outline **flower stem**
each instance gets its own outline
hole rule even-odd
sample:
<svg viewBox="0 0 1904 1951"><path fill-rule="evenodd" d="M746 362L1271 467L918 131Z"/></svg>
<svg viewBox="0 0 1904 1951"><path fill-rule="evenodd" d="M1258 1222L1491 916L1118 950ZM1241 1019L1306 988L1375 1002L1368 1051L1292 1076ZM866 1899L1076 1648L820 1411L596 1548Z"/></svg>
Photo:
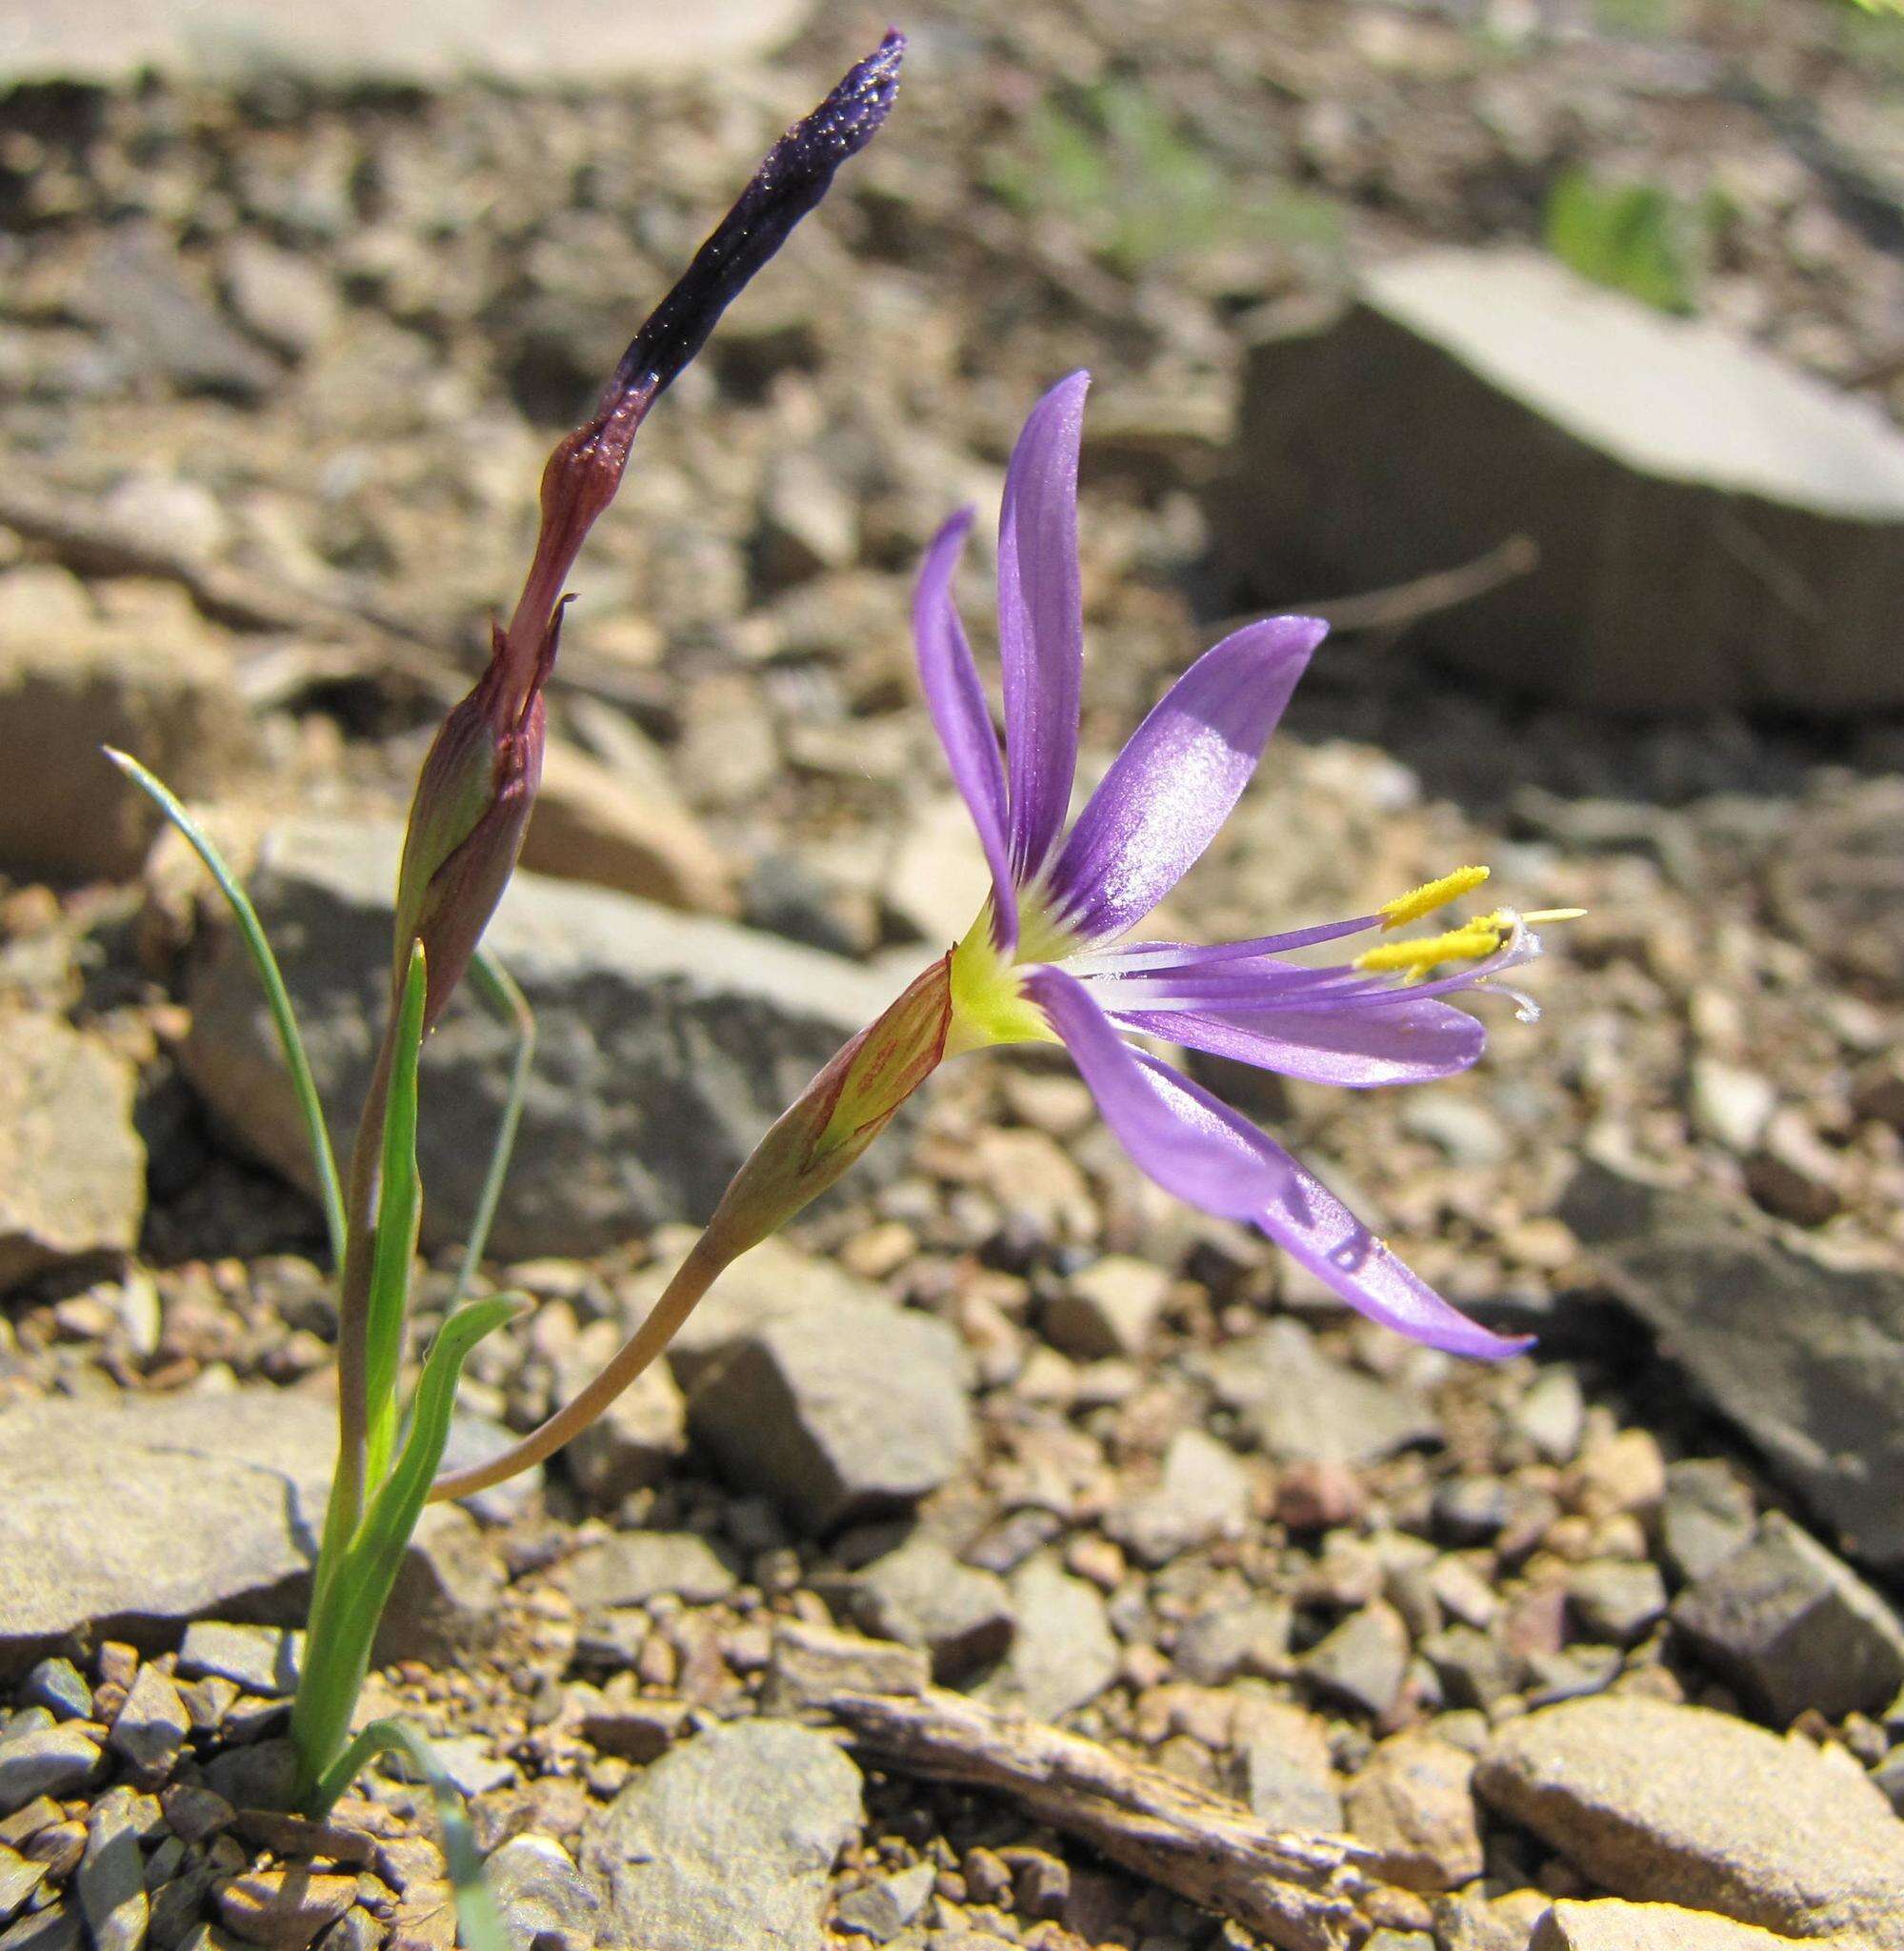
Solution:
<svg viewBox="0 0 1904 1951"><path fill-rule="evenodd" d="M600 1373L571 1400L512 1447L486 1461L437 1477L429 1493L429 1501L462 1498L504 1480L542 1461L595 1420L658 1357L718 1276L749 1242L732 1243L711 1225L699 1237L649 1314Z"/></svg>

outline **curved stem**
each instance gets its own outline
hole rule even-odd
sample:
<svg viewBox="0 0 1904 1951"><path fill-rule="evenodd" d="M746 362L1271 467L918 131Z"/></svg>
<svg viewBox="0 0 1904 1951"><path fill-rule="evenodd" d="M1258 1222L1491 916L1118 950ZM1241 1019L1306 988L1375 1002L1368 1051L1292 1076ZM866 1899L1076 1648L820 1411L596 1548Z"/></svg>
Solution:
<svg viewBox="0 0 1904 1951"><path fill-rule="evenodd" d="M431 1487L430 1502L464 1497L491 1486L539 1463L592 1423L663 1350L723 1269L736 1257L736 1249L716 1239L712 1226L697 1241L651 1311L603 1370L570 1401L511 1448L486 1461L440 1476Z"/></svg>

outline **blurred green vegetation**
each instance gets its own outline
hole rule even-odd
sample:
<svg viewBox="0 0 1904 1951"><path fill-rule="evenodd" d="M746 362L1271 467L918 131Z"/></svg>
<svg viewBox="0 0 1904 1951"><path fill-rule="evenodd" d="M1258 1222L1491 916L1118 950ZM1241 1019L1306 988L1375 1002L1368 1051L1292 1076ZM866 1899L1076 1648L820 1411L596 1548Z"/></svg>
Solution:
<svg viewBox="0 0 1904 1951"><path fill-rule="evenodd" d="M1094 256L1119 274L1130 278L1187 253L1253 242L1335 253L1345 235L1341 215L1331 199L1295 189L1244 191L1219 161L1181 129L1169 111L1138 83L1112 78L1077 91L1068 103L1043 102L1028 120L1021 139L985 170L988 188L1023 215L1054 217L1072 228Z"/></svg>
<svg viewBox="0 0 1904 1951"><path fill-rule="evenodd" d="M1549 251L1581 276L1674 314L1690 314L1697 310L1699 290L1714 238L1726 217L1724 199L1714 193L1694 205L1652 181L1608 181L1580 167L1562 172L1549 191L1544 213L1544 239Z"/></svg>
<svg viewBox="0 0 1904 1951"><path fill-rule="evenodd" d="M1593 0L1593 14L1595 27L1603 33L1648 39L1663 39L1676 32L1681 25L1678 0Z"/></svg>

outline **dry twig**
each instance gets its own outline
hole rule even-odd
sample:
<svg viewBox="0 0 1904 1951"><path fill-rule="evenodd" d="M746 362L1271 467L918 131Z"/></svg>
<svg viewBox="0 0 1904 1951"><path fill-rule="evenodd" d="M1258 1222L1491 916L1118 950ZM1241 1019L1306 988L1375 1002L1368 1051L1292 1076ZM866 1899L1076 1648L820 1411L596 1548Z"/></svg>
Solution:
<svg viewBox="0 0 1904 1951"><path fill-rule="evenodd" d="M1049 1826L1080 1839L1134 1873L1255 1931L1283 1951L1350 1951L1366 1938L1373 1921L1362 1901L1383 1887L1364 1867L1367 1854L1344 1839L1276 1832L1234 1802L1062 1730L994 1711L955 1692L929 1687L914 1697L840 1692L819 1701L870 1759L895 1771L987 1789L1009 1797Z"/></svg>
<svg viewBox="0 0 1904 1951"><path fill-rule="evenodd" d="M1289 603L1279 606L1290 612L1321 617L1336 632L1397 635L1420 622L1479 597L1532 572L1538 567L1540 552L1534 539L1517 533L1473 560L1396 585L1343 597ZM1225 633L1255 620L1260 612L1251 610L1211 627Z"/></svg>
<svg viewBox="0 0 1904 1951"><path fill-rule="evenodd" d="M410 624L371 605L301 592L230 567L193 561L98 513L87 498L52 484L21 479L0 480L0 526L45 547L76 573L106 576L133 575L176 582L206 615L235 630L318 634L369 627L424 650L433 646Z"/></svg>

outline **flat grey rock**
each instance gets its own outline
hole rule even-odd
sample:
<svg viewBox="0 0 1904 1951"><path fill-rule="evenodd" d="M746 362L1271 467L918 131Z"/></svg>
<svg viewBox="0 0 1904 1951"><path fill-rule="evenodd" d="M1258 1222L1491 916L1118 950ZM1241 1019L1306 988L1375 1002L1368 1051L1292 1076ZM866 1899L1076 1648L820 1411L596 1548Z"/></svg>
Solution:
<svg viewBox="0 0 1904 1951"><path fill-rule="evenodd" d="M526 1834L512 1838L491 1853L485 1862L485 1875L492 1893L510 1951L529 1951L543 1931L563 1931L592 1939L598 1935L605 1907L603 1898L558 1842L543 1835Z"/></svg>
<svg viewBox="0 0 1904 1951"><path fill-rule="evenodd" d="M127 1397L112 1402L57 1398L0 1413L0 1481L8 1485L7 1523L0 1527L0 1671L20 1671L75 1631L162 1645L196 1618L289 1624L301 1621L335 1445L334 1409L319 1398L266 1387L226 1394ZM441 1656L465 1639L482 1637L501 1583L466 1512L431 1506L401 1570L378 1649L384 1658Z"/></svg>
<svg viewBox="0 0 1904 1951"><path fill-rule="evenodd" d="M230 79L262 72L287 72L332 81L378 80L429 85L478 73L523 83L588 82L680 76L771 51L797 32L810 10L810 0L719 0L689 11L584 0L537 5L531 0L335 0L321 9L261 8L248 0L63 0L58 7L12 6L0 14L0 74L10 80L128 81L148 67L177 75Z"/></svg>
<svg viewBox="0 0 1904 1951"><path fill-rule="evenodd" d="M737 1584L736 1575L699 1535L633 1531L616 1535L575 1555L563 1569L564 1583L576 1603L584 1609L632 1606L661 1595L673 1595L689 1604L706 1604L723 1597Z"/></svg>
<svg viewBox="0 0 1904 1951"><path fill-rule="evenodd" d="M1251 1739L1236 1757L1240 1797L1259 1819L1280 1829L1319 1833L1340 1832L1345 1826L1342 1798L1331 1771L1325 1743L1293 1743L1275 1733Z"/></svg>
<svg viewBox="0 0 1904 1951"><path fill-rule="evenodd" d="M689 1398L690 1433L739 1487L774 1498L808 1530L816 1533L902 1509L951 1479L972 1440L964 1349L950 1327L929 1316L878 1301L782 1315L756 1328L700 1376Z"/></svg>
<svg viewBox="0 0 1904 1951"><path fill-rule="evenodd" d="M514 1159L491 1239L499 1257L590 1254L671 1219L705 1220L735 1168L822 1064L892 999L893 984L852 963L725 923L687 915L608 891L518 874L487 937L536 1010L539 1041ZM310 821L276 828L264 838L250 889L284 969L340 1154L347 1147L370 1073L388 985L391 903L401 837L395 826ZM183 1056L190 1082L246 1146L308 1191L314 1184L296 1109L251 965L234 932L217 916L203 934L188 983L193 1028ZM460 1238L474 1209L512 1057L511 1038L465 996L453 1004L425 1053L421 1147L426 1240Z"/></svg>
<svg viewBox="0 0 1904 1951"><path fill-rule="evenodd" d="M79 1729L69 1727L46 1727L0 1740L0 1815L10 1814L40 1796L67 1797L87 1786L102 1769L102 1751L98 1740Z"/></svg>
<svg viewBox="0 0 1904 1951"><path fill-rule="evenodd" d="M1014 1570L1007 1583L1019 1626L1005 1660L976 1692L988 1704L1013 1709L1038 1720L1056 1720L1092 1700L1116 1679L1120 1653L1098 1588L1065 1571L1052 1558L1040 1553Z"/></svg>
<svg viewBox="0 0 1904 1951"><path fill-rule="evenodd" d="M137 1076L123 1056L55 1017L24 1012L0 1015L0 1289L54 1266L129 1251L137 1240L146 1204L146 1153L132 1121Z"/></svg>
<svg viewBox="0 0 1904 1951"><path fill-rule="evenodd" d="M1399 1695L1407 1674L1411 1646L1407 1626L1397 1611L1384 1600L1374 1599L1352 1614L1301 1657L1302 1671L1326 1697L1346 1701L1376 1719L1388 1713Z"/></svg>
<svg viewBox="0 0 1904 1951"><path fill-rule="evenodd" d="M1219 1349L1207 1360L1210 1378L1221 1402L1237 1411L1265 1452L1277 1461L1328 1460L1357 1464L1372 1463L1416 1443L1436 1440L1441 1431L1433 1408L1413 1391L1356 1371L1322 1352L1304 1324L1285 1317Z"/></svg>
<svg viewBox="0 0 1904 1951"><path fill-rule="evenodd" d="M878 1879L845 1895L836 1907L837 1928L886 1944L893 1940L918 1918L932 1895L938 1869L930 1860L898 1874Z"/></svg>
<svg viewBox="0 0 1904 1951"><path fill-rule="evenodd" d="M170 1771L191 1730L191 1719L172 1679L156 1663L143 1662L110 1729L110 1746L130 1763L138 1776L149 1781L163 1779Z"/></svg>
<svg viewBox="0 0 1904 1951"><path fill-rule="evenodd" d="M1753 1441L1776 1475L1830 1526L1848 1554L1884 1572L1904 1571L1904 1277L1886 1270L1842 1271L1802 1255L1709 1200L1648 1186L1590 1163L1577 1175L1562 1204L1561 1216L1596 1257L1621 1304L1656 1334L1662 1353L1681 1366L1696 1393Z"/></svg>
<svg viewBox="0 0 1904 1951"><path fill-rule="evenodd" d="M1794 1936L1855 1935L1873 1951L1904 1947L1904 1828L1880 1791L1856 1768L1838 1765L1808 1740L1780 1738L1723 1714L1635 1696L1601 1695L1509 1720L1494 1735L1474 1775L1477 1792L1500 1813L1533 1831L1609 1893L1640 1901L1677 1902Z"/></svg>
<svg viewBox="0 0 1904 1951"><path fill-rule="evenodd" d="M834 1743L812 1728L757 1718L717 1727L674 1749L635 1776L586 1832L583 1864L607 1880L619 1941L651 1951L708 1951L714 1946L773 1946L775 1951L822 1951L829 1872L863 1820L860 1773Z"/></svg>
<svg viewBox="0 0 1904 1951"><path fill-rule="evenodd" d="M1163 1458L1159 1481L1152 1488L1117 1505L1106 1518L1106 1531L1145 1565L1162 1566L1180 1554L1222 1539L1239 1537L1246 1528L1250 1505L1250 1482L1244 1468L1228 1446L1199 1430L1190 1427L1173 1438Z"/></svg>
<svg viewBox="0 0 1904 1951"><path fill-rule="evenodd" d="M866 1632L929 1652L936 1679L948 1682L998 1660L1009 1648L1015 1629L1015 1613L1006 1583L994 1574L959 1562L942 1541L920 1533L859 1571L848 1583L843 1599L852 1617Z"/></svg>
<svg viewBox="0 0 1904 1951"><path fill-rule="evenodd" d="M1711 1914L1664 1903L1634 1903L1612 1899L1590 1901L1565 1901L1554 1903L1537 1924L1526 1951L1790 1951L1793 1940Z"/></svg>
<svg viewBox="0 0 1904 1951"><path fill-rule="evenodd" d="M110 1789L89 1812L87 1845L74 1881L94 1951L140 1951L147 1934L150 1907L145 1887L133 1791L124 1786Z"/></svg>
<svg viewBox="0 0 1904 1951"><path fill-rule="evenodd" d="M242 779L255 757L254 731L234 686L231 659L187 604L181 615L160 626L137 629L101 617L84 585L63 569L35 565L0 576L0 762L9 789L0 798L0 862L11 870L66 876L123 877L136 871L161 821L150 800L101 756L106 743L134 754L188 800L208 797ZM126 267L114 261L100 264L100 286L113 288ZM0 15L0 38L20 9ZM187 332L188 342L203 344L203 333Z"/></svg>
<svg viewBox="0 0 1904 1951"><path fill-rule="evenodd" d="M775 1624L767 1680L760 1697L763 1713L792 1717L810 1710L825 1711L841 1694L919 1695L931 1680L931 1666L923 1651L913 1647L786 1619Z"/></svg>
<svg viewBox="0 0 1904 1951"><path fill-rule="evenodd" d="M1472 1789L1473 1757L1428 1732L1413 1729L1380 1742L1352 1783L1345 1798L1348 1828L1357 1840L1379 1851L1381 1874L1393 1881L1423 1892L1438 1892L1457 1889L1481 1875L1484 1865L1483 1846Z"/></svg>
<svg viewBox="0 0 1904 1951"><path fill-rule="evenodd" d="M1673 1621L1716 1667L1783 1726L1811 1707L1835 1720L1854 1711L1881 1716L1904 1688L1904 1623L1876 1592L1783 1514L1772 1511L1762 1521L1753 1541L1718 1563L1682 1592L1673 1606Z"/></svg>
<svg viewBox="0 0 1904 1951"><path fill-rule="evenodd" d="M207 1620L190 1624L178 1650L177 1671L187 1679L218 1676L233 1680L248 1693L267 1698L287 1697L295 1692L302 1661L304 1635L274 1626Z"/></svg>
<svg viewBox="0 0 1904 1951"><path fill-rule="evenodd" d="M1210 502L1224 554L1271 599L1384 586L1471 562L1520 534L1539 548L1537 569L1433 619L1423 637L1443 657L1525 692L1620 710L1667 711L1755 704L1838 713L1904 700L1892 620L1904 603L1904 443L1873 402L1850 398L1712 325L1672 319L1582 280L1539 252L1445 249L1380 267L1346 312L1256 347L1247 369L1239 463Z"/></svg>
<svg viewBox="0 0 1904 1951"><path fill-rule="evenodd" d="M1733 1465L1721 1458L1689 1458L1670 1465L1659 1518L1661 1561L1680 1583L1694 1583L1751 1540L1756 1528L1753 1493Z"/></svg>

